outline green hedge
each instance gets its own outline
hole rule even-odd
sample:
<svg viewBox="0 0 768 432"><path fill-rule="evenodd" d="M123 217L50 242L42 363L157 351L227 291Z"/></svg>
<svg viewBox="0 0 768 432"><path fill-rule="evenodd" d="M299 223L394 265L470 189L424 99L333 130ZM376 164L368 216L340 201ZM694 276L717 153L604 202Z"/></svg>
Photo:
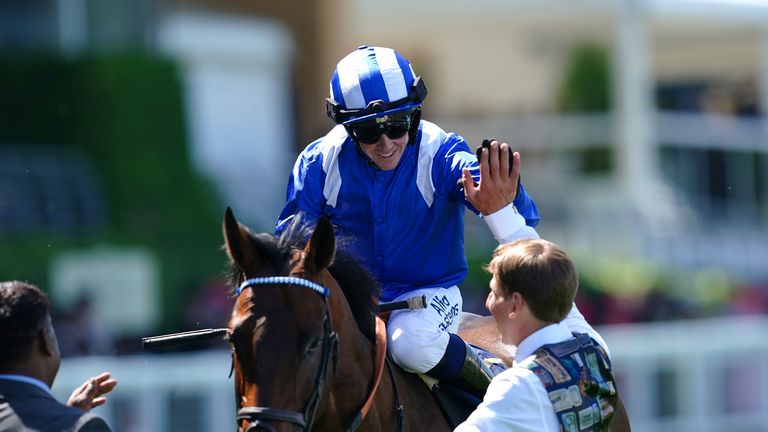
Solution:
<svg viewBox="0 0 768 432"><path fill-rule="evenodd" d="M612 89L612 70L610 62L610 57L605 48L595 43L582 43L575 46L571 52L559 93L559 107L562 112L606 112L611 109Z"/></svg>
<svg viewBox="0 0 768 432"><path fill-rule="evenodd" d="M175 64L167 59L138 54L123 54L68 60L54 58L42 59L0 58L0 143L76 146L91 158L106 190L109 220L106 230L77 237L44 233L30 237L0 239L0 277L25 279L45 286L51 257L65 250L98 242L119 246L144 246L153 251L161 263L165 327L172 328L178 324L187 291L198 288L206 278L220 274L224 266L224 256L221 250L220 220L223 213L211 187L193 172L187 150L180 74Z"/></svg>
<svg viewBox="0 0 768 432"><path fill-rule="evenodd" d="M584 42L575 45L570 54L558 95L558 103L560 111L566 113L607 113L611 110L612 102L612 71L610 55L603 46L595 43ZM611 173L613 169L612 158L613 149L610 143L595 143L590 146L569 151L576 160L580 173L586 176L602 176Z"/></svg>

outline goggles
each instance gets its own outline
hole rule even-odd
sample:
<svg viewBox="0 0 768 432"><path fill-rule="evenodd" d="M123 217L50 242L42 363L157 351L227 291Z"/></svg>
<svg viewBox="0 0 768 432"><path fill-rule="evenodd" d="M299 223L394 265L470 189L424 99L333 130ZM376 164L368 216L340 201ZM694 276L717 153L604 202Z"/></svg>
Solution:
<svg viewBox="0 0 768 432"><path fill-rule="evenodd" d="M365 121L352 123L348 125L350 133L356 140L362 144L374 144L379 141L382 134L386 134L391 139L397 139L409 132L414 113L418 108L397 112L378 117Z"/></svg>

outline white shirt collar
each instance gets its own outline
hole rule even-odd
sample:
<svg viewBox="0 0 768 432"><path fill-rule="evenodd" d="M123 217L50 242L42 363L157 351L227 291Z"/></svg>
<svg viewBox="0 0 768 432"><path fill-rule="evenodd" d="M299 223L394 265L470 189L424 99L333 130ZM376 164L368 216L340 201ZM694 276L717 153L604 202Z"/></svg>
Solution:
<svg viewBox="0 0 768 432"><path fill-rule="evenodd" d="M542 346L548 344L561 342L573 337L573 335L568 327L564 322L551 324L541 328L528 336L518 345L515 357L515 362L520 362L531 355Z"/></svg>
<svg viewBox="0 0 768 432"><path fill-rule="evenodd" d="M50 388L46 384L39 380L28 376L16 374L0 374L0 379L4 379L18 381L23 382L34 385L45 391L46 393L51 394Z"/></svg>

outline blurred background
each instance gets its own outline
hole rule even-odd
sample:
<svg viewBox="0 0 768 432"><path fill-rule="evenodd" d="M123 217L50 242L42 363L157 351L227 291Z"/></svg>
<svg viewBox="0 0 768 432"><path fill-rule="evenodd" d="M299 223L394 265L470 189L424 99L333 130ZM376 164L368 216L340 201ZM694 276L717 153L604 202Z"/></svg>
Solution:
<svg viewBox="0 0 768 432"><path fill-rule="evenodd" d="M225 325L232 305L223 276L225 267L220 224L226 205L255 231L271 231L283 202L288 175L298 151L332 127L323 108L335 62L361 44L393 47L409 58L430 89L423 116L477 145L483 138L496 137L522 153L524 183L541 210L540 235L564 246L575 259L582 275L578 307L608 340L633 427L637 431L709 430L768 431L768 167L768 2L757 0L501 0L448 1L294 0L263 2L241 0L0 0L0 280L23 279L43 287L52 298L64 362L53 391L62 398L86 378L108 369L121 382L108 404L96 410L118 431L227 431L234 426L233 381L226 379L231 361L224 341L160 354L141 353L141 336ZM482 313L489 278L481 269L496 244L482 221L468 213L466 244L471 273L464 285L466 310Z"/></svg>

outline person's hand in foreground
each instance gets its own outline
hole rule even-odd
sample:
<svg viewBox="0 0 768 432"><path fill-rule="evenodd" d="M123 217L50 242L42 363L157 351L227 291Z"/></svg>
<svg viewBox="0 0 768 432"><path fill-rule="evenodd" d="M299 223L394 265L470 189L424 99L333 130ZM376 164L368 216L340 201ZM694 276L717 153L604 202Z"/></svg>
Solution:
<svg viewBox="0 0 768 432"><path fill-rule="evenodd" d="M112 391L118 383L115 379L110 379L110 372L105 372L97 376L91 378L73 391L67 402L67 406L79 408L87 412L93 408L104 404L108 400L102 396Z"/></svg>

